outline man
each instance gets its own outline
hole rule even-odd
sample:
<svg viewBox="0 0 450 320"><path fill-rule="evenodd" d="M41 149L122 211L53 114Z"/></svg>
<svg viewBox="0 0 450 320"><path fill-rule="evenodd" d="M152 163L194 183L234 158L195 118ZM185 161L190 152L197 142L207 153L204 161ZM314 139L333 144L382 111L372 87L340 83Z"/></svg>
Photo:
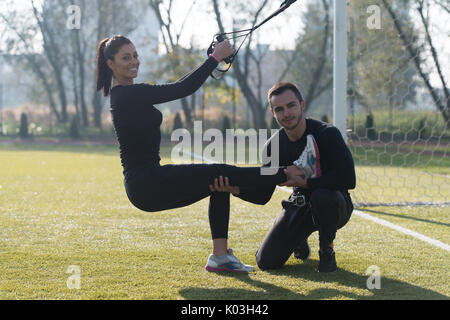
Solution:
<svg viewBox="0 0 450 320"><path fill-rule="evenodd" d="M269 156L275 151L271 149L273 139L279 139L279 166L297 165L289 167L285 172L289 180L281 186L295 187L288 201L282 201L283 209L268 232L256 254L256 260L259 268L264 270L281 268L293 252L296 258L306 260L310 255L310 248L306 239L315 231L319 231L319 272L332 272L337 270L335 255L333 244L337 230L343 227L349 220L353 209L353 205L348 190L355 188L356 182L353 158L338 129L328 124L305 117L305 107L306 103L297 87L293 83L283 82L275 84L269 91L268 98L272 113L282 128L268 140L265 146L266 150L265 154ZM275 188L267 189L241 189L229 185L227 179L222 179L211 186L215 191L230 192L241 199L258 204L265 204L270 200ZM270 166L270 162L263 159L263 166Z"/></svg>

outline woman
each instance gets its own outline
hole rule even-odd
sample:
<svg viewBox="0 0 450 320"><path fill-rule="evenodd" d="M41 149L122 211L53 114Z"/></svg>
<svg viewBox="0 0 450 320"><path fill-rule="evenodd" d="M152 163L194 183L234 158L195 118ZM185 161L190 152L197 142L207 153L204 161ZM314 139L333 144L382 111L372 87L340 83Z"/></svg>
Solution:
<svg viewBox="0 0 450 320"><path fill-rule="evenodd" d="M233 53L233 49L228 41L216 44L213 52L203 64L176 82L162 85L135 84L133 79L137 77L140 63L134 44L128 39L121 35L101 40L97 50L97 90L103 90L104 96L111 94L111 111L114 126L120 147L120 153L124 176L124 184L129 200L139 209L150 212L172 209L190 205L210 195L209 217L213 241L213 251L205 268L209 271L235 271L240 272L253 271L253 268L242 264L227 247L229 211L229 194L212 193L209 187L217 177L228 177L230 184L243 187L275 185L286 181L286 176L281 168L276 175L266 176L260 175L260 168L243 168L222 164L160 165L159 149L161 140L160 129L163 114L152 105L175 100L191 95L203 84L219 62Z"/></svg>

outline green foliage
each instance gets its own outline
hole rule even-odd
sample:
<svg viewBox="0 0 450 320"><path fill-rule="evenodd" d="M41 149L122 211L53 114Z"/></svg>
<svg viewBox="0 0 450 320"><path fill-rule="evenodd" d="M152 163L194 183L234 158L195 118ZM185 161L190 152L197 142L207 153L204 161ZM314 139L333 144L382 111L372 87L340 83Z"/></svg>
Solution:
<svg viewBox="0 0 450 320"><path fill-rule="evenodd" d="M416 94L417 83L414 79L417 73L412 60L405 52L405 48L391 19L389 19L381 0L361 0L349 2L349 43L348 47L349 63L349 88L359 104L369 112L376 110L388 110L404 108L408 102L414 101ZM411 2L403 1L396 1L396 10L401 13L401 23L408 32L408 37L411 41L411 45L416 45L418 40L415 34L412 19L409 13ZM381 9L381 22L380 29L372 29L367 26L367 22L371 14L367 13L367 8L374 5Z"/></svg>
<svg viewBox="0 0 450 320"><path fill-rule="evenodd" d="M29 137L28 124L28 118L26 114L24 113L22 113L20 117L20 127L19 134L20 138L24 139Z"/></svg>
<svg viewBox="0 0 450 320"><path fill-rule="evenodd" d="M178 129L183 128L183 125L180 114L181 113L177 112L174 118L173 125L173 131L177 130Z"/></svg>
<svg viewBox="0 0 450 320"><path fill-rule="evenodd" d="M377 135L375 128L375 122L374 117L372 113L371 113L366 116L366 120L365 125L367 138L371 140L375 140L378 138Z"/></svg>
<svg viewBox="0 0 450 320"><path fill-rule="evenodd" d="M204 53L201 51L194 48L184 48L180 46L174 46L173 51L165 55L160 56L158 59L158 63L152 73L153 77L157 79L164 79L170 82L175 81L182 77L191 71L201 63L205 58Z"/></svg>
<svg viewBox="0 0 450 320"><path fill-rule="evenodd" d="M226 114L223 118L222 125L222 132L225 133L226 133L227 128L228 129L232 129L232 125L230 120L228 116Z"/></svg>
<svg viewBox="0 0 450 320"><path fill-rule="evenodd" d="M372 137L376 136L381 141L415 141L419 139L432 139L436 140L443 139L450 139L450 130L446 129L446 124L438 112L430 111L421 111L397 110L393 113L386 111L373 111L370 117L363 113L357 114L353 119L349 118L348 123L354 122L355 126L355 131L350 136L356 140L369 138L368 131L372 128L375 133L370 133Z"/></svg>
<svg viewBox="0 0 450 320"><path fill-rule="evenodd" d="M76 139L80 138L79 123L78 118L75 114L74 116L72 116L69 129L69 134L72 139Z"/></svg>
<svg viewBox="0 0 450 320"><path fill-rule="evenodd" d="M417 131L419 140L420 139L422 139L426 138L427 135L426 130L426 118L421 118L418 123Z"/></svg>
<svg viewBox="0 0 450 320"><path fill-rule="evenodd" d="M332 63L332 50L333 28L330 20L328 39L324 53L323 50L323 44L325 37L326 16L323 1L310 1L306 3L307 9L302 18L304 22L305 28L296 41L296 59L286 79L299 85L305 99L309 99L307 102L307 109L313 108L316 110L323 107L316 104L315 103L319 89L324 88L331 89L331 82L333 70ZM317 83L312 79L319 66L323 66L322 74ZM315 94L310 96L313 87L316 90ZM325 0L325 3L330 3L330 0ZM321 60L324 55L325 61Z"/></svg>

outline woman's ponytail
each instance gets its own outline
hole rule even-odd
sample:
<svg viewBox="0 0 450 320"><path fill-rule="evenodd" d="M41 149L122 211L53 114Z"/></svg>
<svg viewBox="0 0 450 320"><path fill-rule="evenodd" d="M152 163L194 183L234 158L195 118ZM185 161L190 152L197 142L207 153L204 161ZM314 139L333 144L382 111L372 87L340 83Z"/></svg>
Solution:
<svg viewBox="0 0 450 320"><path fill-rule="evenodd" d="M108 96L110 91L113 73L107 64L107 59L108 59L105 55L105 51L106 43L111 39L105 38L99 42L97 50L96 65L96 87L98 91L103 89L103 94L105 97Z"/></svg>

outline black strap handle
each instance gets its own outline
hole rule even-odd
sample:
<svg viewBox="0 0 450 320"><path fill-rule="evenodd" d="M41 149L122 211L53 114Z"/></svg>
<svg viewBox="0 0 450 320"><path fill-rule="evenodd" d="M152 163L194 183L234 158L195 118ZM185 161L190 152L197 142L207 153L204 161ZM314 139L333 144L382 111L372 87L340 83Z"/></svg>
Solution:
<svg viewBox="0 0 450 320"><path fill-rule="evenodd" d="M233 35L232 39L240 38L241 37L245 37L241 44L234 54L222 60L228 64L227 69L223 70L217 69L218 72L220 72L222 77L231 67L231 65L233 62L242 45L250 34L276 16L287 9L287 8L298 0L285 0L281 5L279 9L274 12L274 13L252 28L248 29L231 32L214 35L216 40L211 43L207 51L208 55L212 54L214 49L215 44L224 41L226 35ZM213 75L211 76L216 79L218 78ZM239 33L241 35L234 36ZM241 34L245 32L245 34Z"/></svg>
<svg viewBox="0 0 450 320"><path fill-rule="evenodd" d="M224 61L228 64L231 64L233 61L236 54L234 54L228 57L223 60ZM209 55L213 53L214 47L216 43L216 42L212 42L207 51L208 56ZM225 40L224 35L220 34L216 36L216 38L217 43L223 42Z"/></svg>

